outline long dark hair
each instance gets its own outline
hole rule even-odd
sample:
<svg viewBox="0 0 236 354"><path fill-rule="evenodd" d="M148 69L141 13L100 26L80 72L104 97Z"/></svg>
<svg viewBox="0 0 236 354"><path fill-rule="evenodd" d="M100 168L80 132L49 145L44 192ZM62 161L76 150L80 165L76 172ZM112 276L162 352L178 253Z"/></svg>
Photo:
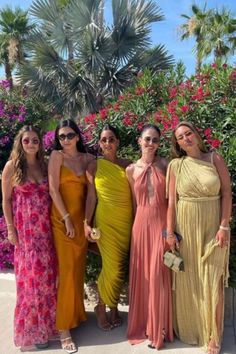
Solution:
<svg viewBox="0 0 236 354"><path fill-rule="evenodd" d="M80 130L77 124L71 119L64 119L66 120L61 120L59 124L57 126L55 130L55 134L54 147L55 150L61 150L62 148L59 138L59 130L64 127L68 127L72 129L79 137L79 139L76 144L77 150L84 153L87 152L87 151L82 139L82 135Z"/></svg>
<svg viewBox="0 0 236 354"><path fill-rule="evenodd" d="M9 160L11 160L13 164L13 175L12 179L14 184L18 185L24 183L27 175L27 162L24 150L22 146L22 138L25 132L33 132L37 134L39 141L39 149L36 155L36 159L38 160L43 173L45 175L47 171L46 165L44 157L44 152L41 132L39 129L30 125L26 125L21 128L15 138L13 146Z"/></svg>

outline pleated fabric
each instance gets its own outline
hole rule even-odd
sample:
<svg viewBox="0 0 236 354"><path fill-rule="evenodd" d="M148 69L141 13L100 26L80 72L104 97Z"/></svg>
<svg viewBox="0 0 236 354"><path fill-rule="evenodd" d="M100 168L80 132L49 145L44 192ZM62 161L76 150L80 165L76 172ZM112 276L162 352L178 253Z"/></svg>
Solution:
<svg viewBox="0 0 236 354"><path fill-rule="evenodd" d="M202 346L206 348L211 338L218 343L221 341L222 332L219 336L216 325L216 309L218 302L220 285L224 289L223 285L227 286L228 274L228 248L220 248L217 244L215 237L219 228L220 218L220 180L215 166L211 163L189 157L185 157L180 159L175 159L170 163L168 173L172 169L176 177L176 209L177 213L176 224L176 231L181 234L183 238L180 244L180 253L184 260L185 272L176 273L175 280L174 305L175 309L175 331L179 338L185 343Z"/></svg>
<svg viewBox="0 0 236 354"><path fill-rule="evenodd" d="M101 238L97 241L102 259L102 269L98 279L98 289L102 301L110 307L116 307L119 300L121 289L124 281L124 277L128 266L128 260L130 241L130 237L132 218L132 202L130 188L125 173L125 169L107 160L101 158L97 160L97 169L95 179L95 183L98 201L95 216L95 226L100 228L101 232Z"/></svg>
<svg viewBox="0 0 236 354"><path fill-rule="evenodd" d="M163 257L165 249L165 240L163 236L163 232L166 227L167 201L165 197L165 176L152 165L148 165L141 175L136 179L134 187L137 204L137 209L132 232L130 263L129 304L128 324L127 337L131 344L136 344L145 340L149 339L153 346L159 349L163 346L164 336L166 340L173 341L172 308L171 283L171 275L169 270L163 263ZM148 194L148 174L150 174L154 190L153 197L150 201Z"/></svg>
<svg viewBox="0 0 236 354"><path fill-rule="evenodd" d="M66 236L65 224L61 221L61 217L55 205L52 206L51 218L55 245L57 255L59 271L59 278L57 298L56 325L58 330L67 330L78 326L80 322L86 320L83 298L84 298L84 278L86 257L87 243L84 233L83 223L85 212L86 179L85 174L78 176L68 168L62 165L60 175L60 185L59 190L66 208L69 213L75 229L75 236L73 239Z"/></svg>

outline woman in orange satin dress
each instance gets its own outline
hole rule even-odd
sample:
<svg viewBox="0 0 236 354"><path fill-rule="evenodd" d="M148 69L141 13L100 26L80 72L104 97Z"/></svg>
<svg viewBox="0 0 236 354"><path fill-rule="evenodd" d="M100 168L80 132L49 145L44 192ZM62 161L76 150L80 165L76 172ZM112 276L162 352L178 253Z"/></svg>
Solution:
<svg viewBox="0 0 236 354"><path fill-rule="evenodd" d="M50 192L53 202L51 217L54 239L58 262L58 269L59 275L57 301L56 326L60 333L62 349L69 353L77 352L77 348L71 337L70 329L78 326L80 322L86 320L83 298L84 286L84 277L87 246L87 241L84 235L84 228L83 223L85 210L86 182L85 172L88 164L94 157L87 153L82 142L80 131L75 122L71 120L63 120L57 127L55 133L55 149L50 156L49 165L49 184Z"/></svg>

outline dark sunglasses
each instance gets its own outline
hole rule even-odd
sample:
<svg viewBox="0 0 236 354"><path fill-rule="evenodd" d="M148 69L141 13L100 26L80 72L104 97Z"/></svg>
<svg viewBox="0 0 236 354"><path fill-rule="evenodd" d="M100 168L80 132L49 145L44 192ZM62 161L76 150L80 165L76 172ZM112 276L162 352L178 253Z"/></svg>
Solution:
<svg viewBox="0 0 236 354"><path fill-rule="evenodd" d="M70 140L74 139L77 134L75 133L70 133L66 134L60 134L58 137L60 141Z"/></svg>
<svg viewBox="0 0 236 354"><path fill-rule="evenodd" d="M157 144L159 143L159 138L156 137L152 138L148 136L147 136L143 138L146 143L150 143Z"/></svg>
<svg viewBox="0 0 236 354"><path fill-rule="evenodd" d="M35 138L31 139L27 138L24 138L22 141L23 144L28 145L31 141L32 144L37 145L39 144L39 139Z"/></svg>
<svg viewBox="0 0 236 354"><path fill-rule="evenodd" d="M105 142L109 143L113 143L117 140L113 137L105 138L106 137L102 138L101 141L100 139L101 143L107 143Z"/></svg>

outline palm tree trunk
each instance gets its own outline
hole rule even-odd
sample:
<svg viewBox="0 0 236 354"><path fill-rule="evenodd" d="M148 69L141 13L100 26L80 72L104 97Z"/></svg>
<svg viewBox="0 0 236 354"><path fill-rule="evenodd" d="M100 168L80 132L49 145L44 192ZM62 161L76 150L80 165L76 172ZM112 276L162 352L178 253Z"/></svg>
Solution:
<svg viewBox="0 0 236 354"><path fill-rule="evenodd" d="M6 57L5 60L5 74L6 78L9 82L10 84L10 88L13 88L13 83L12 74L11 65L10 65L8 57Z"/></svg>

